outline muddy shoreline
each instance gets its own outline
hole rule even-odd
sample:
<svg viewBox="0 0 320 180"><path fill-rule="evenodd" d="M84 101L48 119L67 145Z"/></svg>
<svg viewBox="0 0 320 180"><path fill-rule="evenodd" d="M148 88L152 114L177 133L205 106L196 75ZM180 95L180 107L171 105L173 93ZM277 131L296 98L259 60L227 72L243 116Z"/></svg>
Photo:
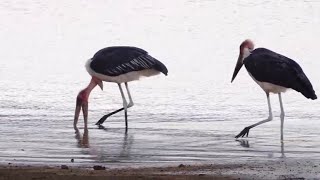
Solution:
<svg viewBox="0 0 320 180"><path fill-rule="evenodd" d="M195 165L181 164L178 166L156 167L128 168L110 168L102 166L90 167L89 168L69 166L64 165L52 167L46 166L32 166L28 165L22 166L13 164L0 166L0 180L5 180L14 179L18 180L33 179L40 179L53 180L57 179L68 180L96 179L94 180L105 179L192 179L271 179L320 179L320 162L318 162L307 160L280 160L278 161L249 163L247 164L211 164Z"/></svg>

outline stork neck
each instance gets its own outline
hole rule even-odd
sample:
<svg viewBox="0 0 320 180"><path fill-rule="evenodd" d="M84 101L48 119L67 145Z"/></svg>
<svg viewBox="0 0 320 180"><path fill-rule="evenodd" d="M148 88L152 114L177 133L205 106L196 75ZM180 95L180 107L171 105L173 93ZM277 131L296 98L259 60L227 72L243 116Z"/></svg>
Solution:
<svg viewBox="0 0 320 180"><path fill-rule="evenodd" d="M248 48L244 48L242 52L242 61L246 58L251 54L250 50Z"/></svg>
<svg viewBox="0 0 320 180"><path fill-rule="evenodd" d="M97 84L95 80L92 78L89 84L85 89L90 93L92 90L93 89L94 89Z"/></svg>
<svg viewBox="0 0 320 180"><path fill-rule="evenodd" d="M83 100L87 101L91 92L95 87L97 85L96 81L92 78L90 82L86 88L82 90L79 94Z"/></svg>

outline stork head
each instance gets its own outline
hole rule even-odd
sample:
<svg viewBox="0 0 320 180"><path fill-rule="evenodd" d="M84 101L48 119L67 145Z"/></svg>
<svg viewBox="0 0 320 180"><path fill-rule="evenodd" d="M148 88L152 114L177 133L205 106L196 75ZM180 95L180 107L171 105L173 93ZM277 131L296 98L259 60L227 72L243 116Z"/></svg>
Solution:
<svg viewBox="0 0 320 180"><path fill-rule="evenodd" d="M88 109L88 99L91 92L93 88L97 85L99 85L102 91L103 89L103 84L101 80L93 76L88 86L84 89L79 92L77 96L76 102L76 106L74 118L74 126L75 130L77 127L76 127L79 117L81 109L82 109L83 113L85 129L87 127Z"/></svg>
<svg viewBox="0 0 320 180"><path fill-rule="evenodd" d="M249 39L248 39L244 41L243 41L240 46L240 51L236 66L235 67L231 82L233 82L233 81L242 67L243 65L243 60L248 57L253 50L254 50L254 46L253 42Z"/></svg>

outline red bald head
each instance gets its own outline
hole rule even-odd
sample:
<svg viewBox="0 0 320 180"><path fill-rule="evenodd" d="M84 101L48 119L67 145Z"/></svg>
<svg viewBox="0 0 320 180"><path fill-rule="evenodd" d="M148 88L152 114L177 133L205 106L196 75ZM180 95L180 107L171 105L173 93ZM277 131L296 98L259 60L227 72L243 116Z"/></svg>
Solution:
<svg viewBox="0 0 320 180"><path fill-rule="evenodd" d="M249 56L254 49L254 45L252 41L249 39L247 39L241 43L240 47L240 51L236 66L235 67L234 71L231 81L232 83L233 81L237 75L243 65L243 60Z"/></svg>
<svg viewBox="0 0 320 180"><path fill-rule="evenodd" d="M86 102L88 102L89 95L87 91L86 90L82 90L78 93L77 97L77 101Z"/></svg>
<svg viewBox="0 0 320 180"><path fill-rule="evenodd" d="M243 53L245 49L249 49L247 50L252 51L254 49L254 45L252 41L249 39L247 39L241 43L240 48L240 53Z"/></svg>
<svg viewBox="0 0 320 180"><path fill-rule="evenodd" d="M89 84L85 89L81 90L77 96L76 102L76 106L74 120L74 127L75 129L79 118L79 117L81 109L83 110L84 121L85 123L85 127L87 127L88 108L88 99L91 92L95 87L97 85L99 85L102 90L103 88L103 84L101 80L93 76Z"/></svg>

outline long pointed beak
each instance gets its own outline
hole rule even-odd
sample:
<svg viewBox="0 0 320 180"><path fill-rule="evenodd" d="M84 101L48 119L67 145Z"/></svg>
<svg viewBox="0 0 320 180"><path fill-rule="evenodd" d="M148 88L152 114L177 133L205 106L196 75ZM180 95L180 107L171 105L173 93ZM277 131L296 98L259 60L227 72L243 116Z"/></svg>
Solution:
<svg viewBox="0 0 320 180"><path fill-rule="evenodd" d="M77 124L79 117L81 109L82 100L79 98L77 98L75 111L74 120L74 126L73 124L75 131L77 128Z"/></svg>
<svg viewBox="0 0 320 180"><path fill-rule="evenodd" d="M87 128L87 126L88 122L87 124L88 120L87 122L88 116L88 102L86 101L82 103L82 107L84 120L84 128Z"/></svg>
<svg viewBox="0 0 320 180"><path fill-rule="evenodd" d="M242 59L242 55L240 54L238 58L237 63L235 67L231 82L232 83L235 78L242 67L243 66Z"/></svg>
<svg viewBox="0 0 320 180"><path fill-rule="evenodd" d="M83 113L84 120L84 124L85 128L87 127L88 111L88 102L84 101L80 98L77 98L75 113L74 118L74 129L77 129L77 125L81 109L82 109Z"/></svg>

